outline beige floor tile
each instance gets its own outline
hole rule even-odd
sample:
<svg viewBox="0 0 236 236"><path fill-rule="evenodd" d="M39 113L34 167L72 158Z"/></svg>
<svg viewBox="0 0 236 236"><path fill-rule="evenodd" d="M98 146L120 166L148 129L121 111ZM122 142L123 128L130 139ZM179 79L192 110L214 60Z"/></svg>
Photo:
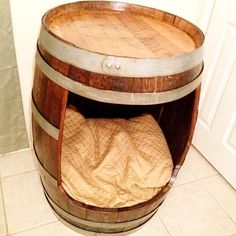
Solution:
<svg viewBox="0 0 236 236"><path fill-rule="evenodd" d="M3 177L9 176L22 173L29 171L31 171L36 169L36 165L34 163L34 154L32 150L28 150L26 151L18 152L13 154L7 155L0 157L0 176Z"/></svg>
<svg viewBox="0 0 236 236"><path fill-rule="evenodd" d="M177 176L177 178L174 184L174 186L176 186L184 184L191 182L198 180L197 179L189 167L186 163L184 163L179 172Z"/></svg>
<svg viewBox="0 0 236 236"><path fill-rule="evenodd" d="M226 212L233 220L236 224L236 191L222 176L218 175L219 176L210 177L206 179L201 180L201 181L206 187L209 192L216 200Z"/></svg>
<svg viewBox="0 0 236 236"><path fill-rule="evenodd" d="M8 225L9 233L14 233L25 230L45 224L56 221L57 220L49 206L44 196L40 180L37 171L27 173L8 177L2 179L2 184L3 192L5 203L6 214Z"/></svg>
<svg viewBox="0 0 236 236"><path fill-rule="evenodd" d="M183 185L173 188L167 197L160 209L158 213L163 223L170 233L171 235L176 236L196 236L212 236L228 236L236 233L236 225L232 221L206 190L206 189L202 184L198 182L194 182L189 184Z"/></svg>
<svg viewBox="0 0 236 236"><path fill-rule="evenodd" d="M160 218L159 218L158 214L155 214L153 218L150 220L141 228L134 233L130 234L130 236L145 236L143 235L150 236L148 235L157 236L169 236L169 234L161 222Z"/></svg>
<svg viewBox="0 0 236 236"><path fill-rule="evenodd" d="M96 233L96 236L106 236L110 235L119 236L144 236L142 235L151 236L169 236L169 234L161 222L159 217L158 214L155 214L150 220L138 229L137 229L127 232L116 234L108 234Z"/></svg>
<svg viewBox="0 0 236 236"><path fill-rule="evenodd" d="M4 214L3 201L1 191L1 182L0 184L0 236L5 236L7 232L6 231L6 223Z"/></svg>
<svg viewBox="0 0 236 236"><path fill-rule="evenodd" d="M58 220L61 225L63 225L60 227L65 227L65 229L65 231L67 227L67 229L71 229L69 230L77 233L77 235L81 236L79 235L88 236L95 236L95 232L87 231L76 227L66 221L62 218L55 212L54 213L54 214Z"/></svg>
<svg viewBox="0 0 236 236"><path fill-rule="evenodd" d="M84 230L76 227L70 224L66 221L59 217L59 223L63 225L65 226L63 227L66 227L75 233L77 233L78 236L82 235L85 236L95 236L96 234L95 232L87 231Z"/></svg>
<svg viewBox="0 0 236 236"><path fill-rule="evenodd" d="M217 175L218 173L216 169L197 151L192 145L186 157L186 163L194 175L199 179L211 176Z"/></svg>
<svg viewBox="0 0 236 236"><path fill-rule="evenodd" d="M55 235L56 236L82 236L84 235L77 232L64 225L60 222L56 222L54 223L48 224L37 228L26 231L19 233L13 235L16 236L51 236Z"/></svg>

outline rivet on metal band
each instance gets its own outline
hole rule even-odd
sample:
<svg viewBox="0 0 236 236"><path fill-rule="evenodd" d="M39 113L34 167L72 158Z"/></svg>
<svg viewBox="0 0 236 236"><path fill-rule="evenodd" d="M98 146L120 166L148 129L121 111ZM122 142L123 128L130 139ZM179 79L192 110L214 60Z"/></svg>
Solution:
<svg viewBox="0 0 236 236"><path fill-rule="evenodd" d="M106 67L110 69L112 66L112 64L111 63L107 63L106 66Z"/></svg>

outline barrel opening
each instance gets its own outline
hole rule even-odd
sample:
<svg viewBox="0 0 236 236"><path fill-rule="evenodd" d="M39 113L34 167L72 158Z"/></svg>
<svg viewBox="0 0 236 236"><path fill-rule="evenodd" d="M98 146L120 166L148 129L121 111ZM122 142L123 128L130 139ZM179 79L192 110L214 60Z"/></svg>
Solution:
<svg viewBox="0 0 236 236"><path fill-rule="evenodd" d="M150 200L162 191L171 178L175 162L169 150L175 146L165 138L160 123L164 128L163 119L168 122L166 115L171 109L173 117L172 126L176 118L178 121L178 112L172 109L172 103L168 104L132 106L128 105L110 104L87 99L73 93L69 93L65 115L64 129L62 141L61 164L61 184L66 193L73 199L86 204L98 207L113 208L119 208L132 206ZM182 104L187 99L182 99Z"/></svg>
<svg viewBox="0 0 236 236"><path fill-rule="evenodd" d="M138 116L144 113L151 114L159 125L167 141L168 146L175 166L183 162L183 153L185 146L187 142L191 141L191 137L188 137L193 133L193 129L195 125L198 108L198 98L200 94L200 87L196 89L196 90L182 98L171 102L161 104L147 105L131 105L115 104L100 102L83 97L69 91L67 102L67 109L69 106L73 106L84 115L85 118L122 118L127 119Z"/></svg>

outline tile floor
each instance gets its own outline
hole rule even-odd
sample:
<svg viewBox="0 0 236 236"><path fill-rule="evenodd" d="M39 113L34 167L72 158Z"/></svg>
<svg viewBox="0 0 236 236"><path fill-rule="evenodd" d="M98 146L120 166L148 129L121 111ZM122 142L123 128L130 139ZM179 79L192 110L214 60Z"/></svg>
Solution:
<svg viewBox="0 0 236 236"><path fill-rule="evenodd" d="M186 236L231 236L236 235L236 192L207 161L192 147L191 147L185 163L181 169L176 182L171 191L155 216L139 230L130 234L133 236ZM66 226L54 215L44 197L34 157L33 152L29 150L8 155L0 156L0 236L12 235L13 236L49 236L53 235L62 236L90 235L97 236L102 234L88 233L76 230L77 232Z"/></svg>

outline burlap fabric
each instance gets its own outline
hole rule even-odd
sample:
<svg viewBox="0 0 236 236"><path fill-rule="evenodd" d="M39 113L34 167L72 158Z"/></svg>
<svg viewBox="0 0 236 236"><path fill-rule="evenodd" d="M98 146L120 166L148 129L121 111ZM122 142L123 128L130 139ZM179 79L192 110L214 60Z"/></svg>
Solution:
<svg viewBox="0 0 236 236"><path fill-rule="evenodd" d="M102 207L121 207L130 206L147 200L151 198L160 191L163 186L168 182L171 176L173 167L172 159L164 136L159 126L153 117L149 114L145 114L128 120L124 119L85 119L75 108L69 107L66 112L62 149L61 165L62 183L63 187L71 197L81 202L92 205Z"/></svg>

